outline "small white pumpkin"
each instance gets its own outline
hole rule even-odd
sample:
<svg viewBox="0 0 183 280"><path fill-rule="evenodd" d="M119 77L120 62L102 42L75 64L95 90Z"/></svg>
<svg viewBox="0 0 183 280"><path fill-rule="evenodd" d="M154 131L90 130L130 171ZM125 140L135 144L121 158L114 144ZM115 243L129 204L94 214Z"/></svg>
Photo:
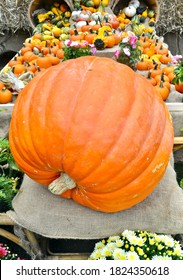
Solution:
<svg viewBox="0 0 183 280"><path fill-rule="evenodd" d="M79 28L88 24L87 23L86 21L81 21L83 20L79 21L76 23L76 28Z"/></svg>
<svg viewBox="0 0 183 280"><path fill-rule="evenodd" d="M98 20L102 21L102 16L101 12L94 12L96 13L92 13L91 18L93 20L98 21Z"/></svg>
<svg viewBox="0 0 183 280"><path fill-rule="evenodd" d="M132 0L130 1L128 6L132 6L136 8L136 9L140 6L140 2L137 0Z"/></svg>
<svg viewBox="0 0 183 280"><path fill-rule="evenodd" d="M89 25L93 26L97 24L97 21L93 20L90 22L89 21Z"/></svg>
<svg viewBox="0 0 183 280"><path fill-rule="evenodd" d="M72 20L76 21L81 13L81 11L72 11L71 18Z"/></svg>
<svg viewBox="0 0 183 280"><path fill-rule="evenodd" d="M133 6L129 6L124 8L124 12L126 16L131 18L132 17L136 14L136 8Z"/></svg>

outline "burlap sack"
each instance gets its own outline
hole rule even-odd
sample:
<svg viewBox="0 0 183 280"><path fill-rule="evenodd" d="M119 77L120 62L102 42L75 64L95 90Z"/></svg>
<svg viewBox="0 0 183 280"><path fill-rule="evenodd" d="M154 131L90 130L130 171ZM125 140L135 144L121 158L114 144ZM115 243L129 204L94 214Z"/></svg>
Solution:
<svg viewBox="0 0 183 280"><path fill-rule="evenodd" d="M176 174L171 164L169 164L165 175L162 180L152 194L142 202L135 206L127 210L116 213L106 213L98 212L82 206L70 200L56 196L50 193L46 187L36 183L26 176L25 177L19 194L14 198L13 203L14 211L8 211L7 213L17 224L45 237L71 239L98 239L118 234L126 229L135 230L141 229L166 234L183 234L183 191L178 185L176 179Z"/></svg>

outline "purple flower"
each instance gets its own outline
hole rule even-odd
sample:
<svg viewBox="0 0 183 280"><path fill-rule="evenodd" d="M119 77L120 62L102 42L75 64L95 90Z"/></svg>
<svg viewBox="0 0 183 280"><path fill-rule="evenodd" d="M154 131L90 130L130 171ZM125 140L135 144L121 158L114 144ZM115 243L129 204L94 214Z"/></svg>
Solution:
<svg viewBox="0 0 183 280"><path fill-rule="evenodd" d="M93 55L95 55L97 50L96 49L95 47L91 47L91 51Z"/></svg>
<svg viewBox="0 0 183 280"><path fill-rule="evenodd" d="M87 41L82 42L82 45L80 46L88 46L89 45Z"/></svg>
<svg viewBox="0 0 183 280"><path fill-rule="evenodd" d="M118 59L120 54L120 50L116 50L114 54L115 58Z"/></svg>
<svg viewBox="0 0 183 280"><path fill-rule="evenodd" d="M177 64L179 61L180 60L182 59L182 55L176 55L172 57L172 60L173 64Z"/></svg>
<svg viewBox="0 0 183 280"><path fill-rule="evenodd" d="M71 47L81 47L81 46L78 42L70 40L66 40L65 43L66 46Z"/></svg>
<svg viewBox="0 0 183 280"><path fill-rule="evenodd" d="M124 47L126 48L123 48L123 52L128 56L130 56L131 52L130 54L130 49L128 47Z"/></svg>
<svg viewBox="0 0 183 280"><path fill-rule="evenodd" d="M136 48L137 37L135 35L131 34L130 34L129 39L130 45L133 47L131 48Z"/></svg>

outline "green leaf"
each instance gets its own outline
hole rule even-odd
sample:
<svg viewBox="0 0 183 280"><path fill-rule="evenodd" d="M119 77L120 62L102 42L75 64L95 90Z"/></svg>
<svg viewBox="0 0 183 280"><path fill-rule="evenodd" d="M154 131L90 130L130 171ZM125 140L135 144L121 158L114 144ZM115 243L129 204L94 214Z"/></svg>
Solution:
<svg viewBox="0 0 183 280"><path fill-rule="evenodd" d="M183 179L181 179L180 183L180 187L183 188Z"/></svg>

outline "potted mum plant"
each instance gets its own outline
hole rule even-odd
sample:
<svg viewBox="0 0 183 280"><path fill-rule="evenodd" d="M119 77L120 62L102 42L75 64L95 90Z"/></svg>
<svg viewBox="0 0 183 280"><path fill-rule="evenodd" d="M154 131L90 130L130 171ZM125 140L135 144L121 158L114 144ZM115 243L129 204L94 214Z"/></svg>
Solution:
<svg viewBox="0 0 183 280"><path fill-rule="evenodd" d="M72 59L83 56L94 55L96 53L96 49L94 45L87 42L78 42L70 40L65 40L63 48L64 52L64 56L63 61L70 59Z"/></svg>
<svg viewBox="0 0 183 280"><path fill-rule="evenodd" d="M137 36L132 32L127 32L127 36L123 37L119 44L119 49L115 51L114 55L117 61L117 62L125 64L134 70L136 70L136 65L137 63L140 59L141 54L141 50L139 48L140 45Z"/></svg>
<svg viewBox="0 0 183 280"><path fill-rule="evenodd" d="M174 71L175 77L172 82L174 83L175 87L175 88L178 92L183 93L183 60L179 61L175 67Z"/></svg>
<svg viewBox="0 0 183 280"><path fill-rule="evenodd" d="M121 235L115 236L111 236L108 238L100 241L96 243L94 249L89 258L89 260L183 260L183 250L180 243L171 236L170 235L158 234L150 232L138 230L139 231L124 230Z"/></svg>

